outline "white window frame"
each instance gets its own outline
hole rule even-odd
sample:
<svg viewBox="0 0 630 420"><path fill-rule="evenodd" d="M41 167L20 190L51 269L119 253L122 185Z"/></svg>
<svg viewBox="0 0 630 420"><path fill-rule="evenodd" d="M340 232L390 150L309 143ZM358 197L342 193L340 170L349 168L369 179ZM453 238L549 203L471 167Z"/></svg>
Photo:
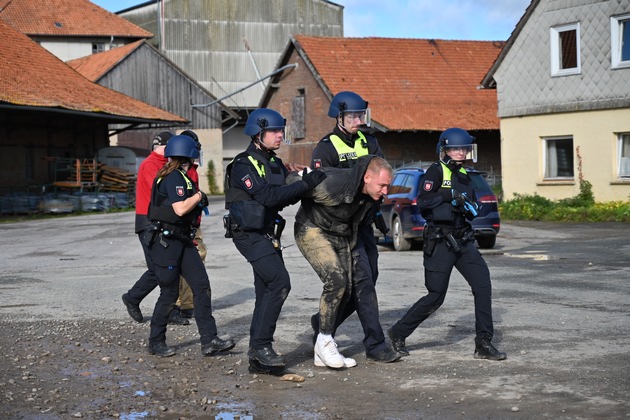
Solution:
<svg viewBox="0 0 630 420"><path fill-rule="evenodd" d="M557 156L552 155L553 150L551 148L550 143L555 141L568 140L572 142L571 152L573 155L574 141L573 136L559 136L557 137L548 137L542 139L543 153L543 179L548 181L551 180L561 180L563 181L575 179L575 159L573 156L573 167L571 168L572 174L571 176L557 176ZM554 159L556 164L552 166L549 159ZM553 166L555 166L556 175L553 174Z"/></svg>
<svg viewBox="0 0 630 420"><path fill-rule="evenodd" d="M551 76L561 76L572 75L581 73L581 67L580 26L579 22L563 25L550 28L551 67ZM576 68L561 69L561 51L560 32L572 31L570 30L576 30Z"/></svg>
<svg viewBox="0 0 630 420"><path fill-rule="evenodd" d="M618 133L617 136L618 139L617 144L618 168L618 177L625 179L630 179L630 133ZM624 140L626 143L626 156L623 155L624 149Z"/></svg>
<svg viewBox="0 0 630 420"><path fill-rule="evenodd" d="M622 51L623 41L622 37L623 35L622 26L625 24L630 26L630 13L622 15L611 17L611 60L612 68L626 68L630 67L630 59L622 61ZM626 41L630 42L630 40Z"/></svg>

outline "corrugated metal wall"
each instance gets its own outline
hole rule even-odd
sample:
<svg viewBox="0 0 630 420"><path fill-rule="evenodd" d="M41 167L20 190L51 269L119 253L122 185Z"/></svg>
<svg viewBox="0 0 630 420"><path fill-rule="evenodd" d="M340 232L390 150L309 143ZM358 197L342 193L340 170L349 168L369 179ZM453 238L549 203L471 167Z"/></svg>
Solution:
<svg viewBox="0 0 630 420"><path fill-rule="evenodd" d="M198 129L215 128L221 128L221 113L217 105L201 108L192 108L191 104L202 103L208 103L214 100L211 96L198 87L194 82L179 71L147 44L143 45L127 58L123 67L114 69L99 80L99 84L138 99L192 121L190 126Z"/></svg>
<svg viewBox="0 0 630 420"><path fill-rule="evenodd" d="M258 79L253 61L260 75L264 76L272 72L291 35L300 34L323 36L343 36L343 6L323 0L165 0L163 6L163 35L158 25L158 3L129 11L120 15L157 35L150 41L157 46L162 38L161 51L204 87L219 98L236 91ZM225 105L236 108L252 108L257 107L264 88L262 83L236 95L225 101ZM246 47L246 43L250 46L251 56Z"/></svg>

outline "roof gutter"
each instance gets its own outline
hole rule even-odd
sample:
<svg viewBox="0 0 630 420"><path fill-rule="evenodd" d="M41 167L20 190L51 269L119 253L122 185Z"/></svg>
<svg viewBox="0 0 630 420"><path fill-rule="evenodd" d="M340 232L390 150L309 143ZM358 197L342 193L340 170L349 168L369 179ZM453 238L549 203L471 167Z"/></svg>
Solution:
<svg viewBox="0 0 630 420"><path fill-rule="evenodd" d="M4 104L0 102L0 109L35 111L70 115L86 117L108 121L108 123L120 123L143 124L163 124L168 123L176 125L184 125L189 121L177 121L171 120L153 119L133 117L129 117L111 114L107 114L96 112L89 112L56 108L32 106Z"/></svg>

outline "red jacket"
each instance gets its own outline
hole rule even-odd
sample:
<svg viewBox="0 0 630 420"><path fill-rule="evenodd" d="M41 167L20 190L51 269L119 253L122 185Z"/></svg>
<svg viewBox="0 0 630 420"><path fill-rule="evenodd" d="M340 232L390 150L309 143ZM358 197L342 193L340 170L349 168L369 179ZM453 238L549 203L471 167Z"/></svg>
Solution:
<svg viewBox="0 0 630 420"><path fill-rule="evenodd" d="M167 158L153 151L141 164L138 172L136 184L136 215L147 215L151 196L152 185L158 172L167 162Z"/></svg>

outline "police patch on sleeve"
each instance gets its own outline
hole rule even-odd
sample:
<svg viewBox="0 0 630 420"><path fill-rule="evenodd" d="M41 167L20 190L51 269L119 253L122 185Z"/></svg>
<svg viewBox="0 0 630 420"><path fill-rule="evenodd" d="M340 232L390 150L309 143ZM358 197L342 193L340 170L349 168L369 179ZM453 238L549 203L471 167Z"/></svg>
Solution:
<svg viewBox="0 0 630 420"><path fill-rule="evenodd" d="M184 194L185 190L183 186L176 186L176 194L181 197L185 195Z"/></svg>
<svg viewBox="0 0 630 420"><path fill-rule="evenodd" d="M253 186L253 182L250 176L251 175L247 175L241 179L247 189L251 189Z"/></svg>
<svg viewBox="0 0 630 420"><path fill-rule="evenodd" d="M322 163L321 159L315 159L313 160L314 168L316 169L321 168L322 164Z"/></svg>
<svg viewBox="0 0 630 420"><path fill-rule="evenodd" d="M427 180L425 180L423 185L423 189L426 191L431 191L433 187L433 181Z"/></svg>

